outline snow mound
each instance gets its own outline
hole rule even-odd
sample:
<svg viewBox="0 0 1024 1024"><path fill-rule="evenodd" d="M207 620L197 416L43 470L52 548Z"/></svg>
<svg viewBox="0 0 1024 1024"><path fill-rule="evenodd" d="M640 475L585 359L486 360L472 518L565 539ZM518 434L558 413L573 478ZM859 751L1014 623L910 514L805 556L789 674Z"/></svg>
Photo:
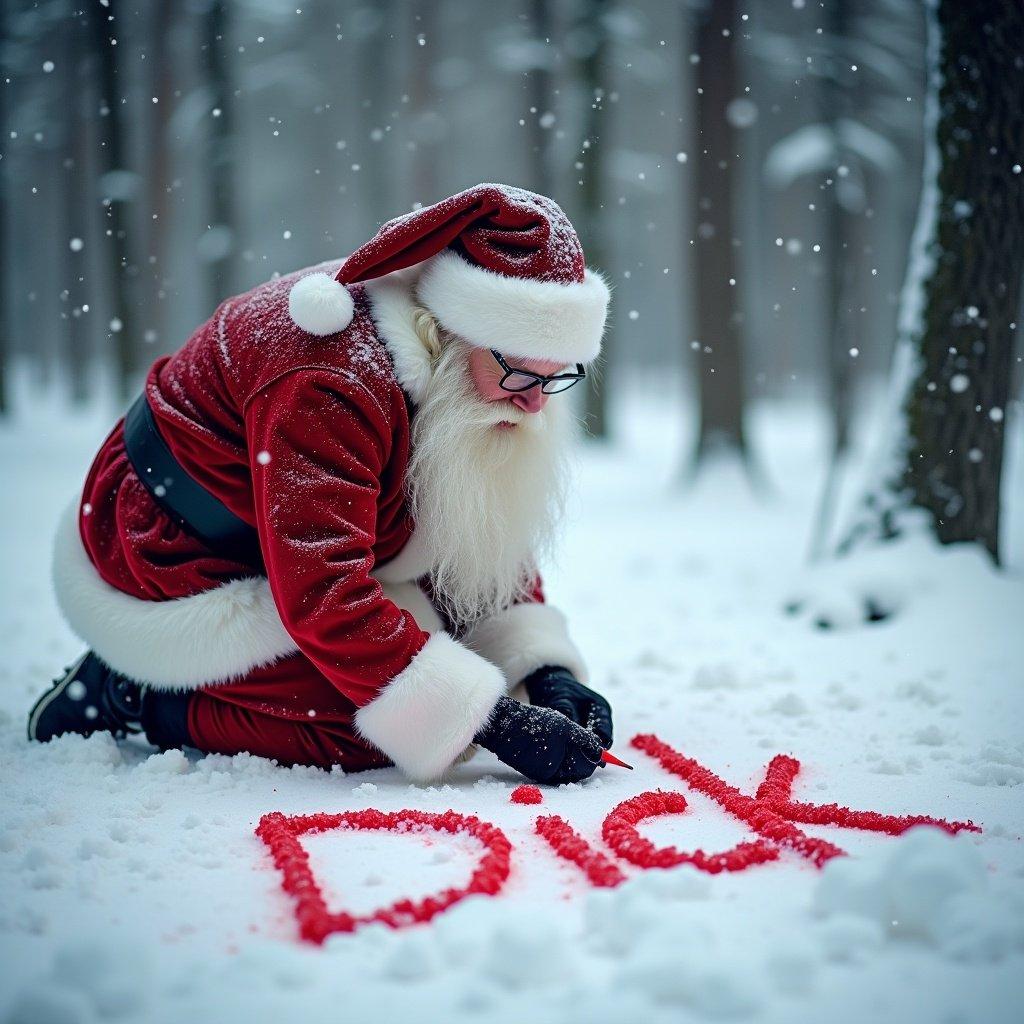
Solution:
<svg viewBox="0 0 1024 1024"><path fill-rule="evenodd" d="M1024 949L1024 900L1015 892L996 893L990 889L987 868L971 839L964 836L950 836L937 828L922 826L913 829L886 848L864 858L840 857L827 863L815 892L814 909L825 922L821 938L833 959L858 959L860 952L880 944L885 939L905 939L921 942L952 958L964 960L996 960L1015 950Z"/></svg>
<svg viewBox="0 0 1024 1024"><path fill-rule="evenodd" d="M590 893L586 909L586 933L591 952L610 958L617 964L611 990L628 992L642 1000L689 1009L699 1016L715 1020L748 1016L764 1003L762 972L727 948L716 930L706 924L706 903L712 892L711 877L686 865L671 869L649 871L616 888Z"/></svg>
<svg viewBox="0 0 1024 1024"><path fill-rule="evenodd" d="M909 534L896 539L865 546L853 556L818 563L803 572L790 584L784 606L789 614L807 620L817 628L825 630L847 630L872 622L883 622L914 608L916 614L948 614L936 596L955 591L965 600L980 600L997 611L1000 598L1014 600L1014 582L993 576L985 554L978 545L957 545L941 546L925 534Z"/></svg>
<svg viewBox="0 0 1024 1024"><path fill-rule="evenodd" d="M563 984L576 973L573 952L573 945L557 922L547 922L543 928L538 927L536 915L528 912L510 913L490 935L483 961L483 976L510 990L525 987Z"/></svg>
<svg viewBox="0 0 1024 1024"><path fill-rule="evenodd" d="M138 943L110 939L103 935L93 934L66 942L55 951L49 970L43 977L35 979L18 994L4 1019L6 1024L89 1024L93 1021L117 1019L144 1010L147 1004L152 965Z"/></svg>
<svg viewBox="0 0 1024 1024"><path fill-rule="evenodd" d="M755 972L742 969L711 930L699 926L687 930L685 954L681 954L679 931L674 929L672 935L647 934L620 963L613 988L632 989L657 1003L690 1008L699 1017L711 1019L732 1019L749 1016L761 1007L764 996ZM669 944L663 940L670 937L673 941Z"/></svg>
<svg viewBox="0 0 1024 1024"><path fill-rule="evenodd" d="M698 666L694 669L692 685L696 690L739 690L742 686L741 679L735 667L728 663L703 664Z"/></svg>
<svg viewBox="0 0 1024 1024"><path fill-rule="evenodd" d="M588 895L585 913L586 928L592 948L605 955L618 956L629 953L645 935L661 932L666 926L665 905L708 900L711 890L711 877L688 865L682 865L676 868L649 871L615 888L595 890Z"/></svg>

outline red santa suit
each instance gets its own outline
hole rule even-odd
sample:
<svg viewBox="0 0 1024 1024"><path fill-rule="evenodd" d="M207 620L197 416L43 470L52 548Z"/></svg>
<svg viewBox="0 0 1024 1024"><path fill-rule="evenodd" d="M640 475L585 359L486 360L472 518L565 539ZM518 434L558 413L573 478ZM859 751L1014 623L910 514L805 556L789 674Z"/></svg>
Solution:
<svg viewBox="0 0 1024 1024"><path fill-rule="evenodd" d="M418 545L406 498L411 419L430 379L431 361L413 327L414 293L451 330L512 355L551 355L555 329L566 339L567 360L596 355L609 294L602 280L584 267L576 235L556 203L506 186L480 186L390 223L348 259L294 272L224 302L176 354L158 359L147 376L145 393L160 435L187 474L259 534L259 552L247 560L217 551L176 522L137 474L126 454L122 419L103 442L80 493L62 518L55 545L54 580L59 605L72 628L114 669L151 687L197 691L189 707L189 731L203 750L232 753L244 750L286 761L358 769L395 763L415 780L435 779L465 751L499 697L542 664L566 664L583 680L587 673L560 612L545 603L539 578L530 599L468 626L443 622L428 596L429 563ZM512 232L523 245L510 257L502 244Z"/></svg>

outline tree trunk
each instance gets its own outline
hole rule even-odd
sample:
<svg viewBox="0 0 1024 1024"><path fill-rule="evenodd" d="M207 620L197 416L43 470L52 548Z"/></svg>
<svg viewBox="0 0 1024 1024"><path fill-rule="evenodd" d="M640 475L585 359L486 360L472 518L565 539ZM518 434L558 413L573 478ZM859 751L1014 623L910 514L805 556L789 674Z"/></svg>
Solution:
<svg viewBox="0 0 1024 1024"><path fill-rule="evenodd" d="M173 58L170 39L175 6L171 0L155 0L152 7L150 26L150 88L158 103L152 104L146 126L147 138L147 245L149 261L146 274L146 289L148 294L143 342L148 346L156 345L165 333L166 315L163 295L170 224L170 205L168 189L171 182L171 159L169 141L169 123L176 100L173 94Z"/></svg>
<svg viewBox="0 0 1024 1024"><path fill-rule="evenodd" d="M905 371L904 399L905 433L896 470L867 496L867 519L855 525L839 550L846 551L862 536L893 537L903 531L902 513L910 506L926 510L940 543L977 542L999 563L999 521L1005 411L1024 270L1024 178L1020 142L1024 135L1024 63L1024 7L999 0L982 0L967 6L956 0L928 0L929 82L926 111L926 176L907 285L902 300L898 363Z"/></svg>
<svg viewBox="0 0 1024 1024"><path fill-rule="evenodd" d="M8 219L8 196L11 190L8 141L9 137L8 115L9 107L8 91L10 87L6 82L0 81L0 137L4 142L3 159L0 159L0 416L6 416L10 410L8 391L8 369L10 350L10 308L6 299L9 287L10 255L7 243ZM5 53L11 44L8 25L11 15L5 5L0 7L0 47Z"/></svg>
<svg viewBox="0 0 1024 1024"><path fill-rule="evenodd" d="M129 255L128 229L129 221L129 204L126 184L114 172L125 172L125 141L114 39L119 28L117 20L118 0L111 0L106 8L98 6L87 13L97 59L101 115L97 123L100 171L105 188L111 193L103 197L106 210L104 235L110 231L107 246L111 320L108 335L113 339L115 383L119 397L126 401L133 391L136 366L134 318L131 303L131 277L134 271Z"/></svg>
<svg viewBox="0 0 1024 1024"><path fill-rule="evenodd" d="M413 0L411 76L410 96L414 129L415 150L413 156L412 179L415 200L425 205L438 201L438 186L437 161L439 145L437 114L432 108L435 101L431 71L440 57L443 42L435 32L435 24L439 14L435 0Z"/></svg>
<svg viewBox="0 0 1024 1024"><path fill-rule="evenodd" d="M852 232L851 217L843 202L837 166L845 161L839 123L847 115L852 82L842 81L847 63L847 8L843 0L836 0L825 8L826 29L835 47L821 81L819 97L821 123L829 128L835 161L827 176L832 181L822 192L824 232L825 353L827 396L832 428L830 461L815 517L809 555L813 561L826 553L828 528L833 521L842 469L849 448L852 402L850 341L851 314L850 305L854 281L854 262L849 254Z"/></svg>
<svg viewBox="0 0 1024 1024"><path fill-rule="evenodd" d="M604 234L607 215L604 207L605 119L604 100L606 93L604 77L607 73L608 33L604 21L608 8L607 0L584 0L584 12L580 26L591 39L590 48L579 64L579 75L584 95L585 113L582 131L584 150L580 157L583 167L579 174L581 191L581 218L578 226L588 263L602 270L606 269L607 250ZM614 325L608 327L603 342L601 356L585 385L584 400L584 423L591 437L605 439L609 433L608 398L610 360L615 348Z"/></svg>
<svg viewBox="0 0 1024 1024"><path fill-rule="evenodd" d="M209 273L208 283L210 308L214 308L233 293L235 254L238 248L234 173L234 129L233 118L234 102L228 53L228 33L229 17L227 0L210 0L204 18L206 80L211 94L211 110L209 143L210 231L213 237L207 254Z"/></svg>
<svg viewBox="0 0 1024 1024"><path fill-rule="evenodd" d="M737 245L734 217L736 137L727 115L727 108L736 95L735 37L737 21L735 0L713 0L700 15L696 35L698 93L696 103L698 138L696 166L697 229L695 235L695 285L700 421L694 466L711 451L732 450L747 458L744 424L745 389L742 353L743 317L739 301Z"/></svg>
<svg viewBox="0 0 1024 1024"><path fill-rule="evenodd" d="M554 191L554 175L551 140L552 136L551 126L543 120L546 114L553 113L553 101L552 74L549 67L539 61L530 70L528 78L530 105L535 112L530 114L528 121L531 143L531 179L530 188L549 197ZM543 46L546 60L551 52L552 17L550 0L530 0L530 31L538 46L538 52Z"/></svg>
<svg viewBox="0 0 1024 1024"><path fill-rule="evenodd" d="M396 147L389 143L389 136L384 134L377 138L372 135L377 131L383 132L387 126L390 95L391 47L396 41L393 32L397 17L392 0L379 0L372 9L373 22L367 25L367 34L360 38L356 58L358 65L358 82L362 84L364 91L358 102L359 141L364 153L362 173L359 177L360 206L369 213L365 223L346 225L343 234L349 246L356 237L371 237L392 214L394 167L389 155Z"/></svg>
<svg viewBox="0 0 1024 1024"><path fill-rule="evenodd" d="M82 306L87 303L86 270L89 254L84 246L91 199L86 178L88 159L88 106L95 101L88 84L88 70L85 65L88 42L83 27L74 13L69 13L62 27L62 73L66 87L67 105L63 115L63 127L61 200L62 232L58 237L63 263L63 289L67 294L64 304L64 370L68 376L69 393L72 404L81 405L87 401L91 319Z"/></svg>

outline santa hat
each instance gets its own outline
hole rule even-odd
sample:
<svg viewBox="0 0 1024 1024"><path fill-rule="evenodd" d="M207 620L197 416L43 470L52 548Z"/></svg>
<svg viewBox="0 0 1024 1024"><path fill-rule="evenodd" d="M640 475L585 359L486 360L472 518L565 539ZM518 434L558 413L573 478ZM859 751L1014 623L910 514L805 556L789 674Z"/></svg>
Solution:
<svg viewBox="0 0 1024 1024"><path fill-rule="evenodd" d="M352 321L353 303L346 285L373 279L417 265L416 294L442 325L475 346L497 349L507 356L586 363L598 356L607 315L610 288L599 274L587 268L579 239L567 216L553 200L526 190L501 184L481 184L434 204L384 223L376 236L347 257L334 279L322 272L309 274L294 285L289 295L289 311L297 326L318 337L342 331Z"/></svg>

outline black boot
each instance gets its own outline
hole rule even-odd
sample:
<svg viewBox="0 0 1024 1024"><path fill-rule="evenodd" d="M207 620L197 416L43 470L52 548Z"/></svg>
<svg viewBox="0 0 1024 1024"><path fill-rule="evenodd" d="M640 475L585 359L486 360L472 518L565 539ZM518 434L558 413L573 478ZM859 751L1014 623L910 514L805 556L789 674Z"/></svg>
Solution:
<svg viewBox="0 0 1024 1024"><path fill-rule="evenodd" d="M44 742L62 734L71 733L87 736L100 731L110 732L117 738L142 731L142 686L109 668L92 651L88 651L55 680L52 688L41 696L30 712L27 731L29 739Z"/></svg>

